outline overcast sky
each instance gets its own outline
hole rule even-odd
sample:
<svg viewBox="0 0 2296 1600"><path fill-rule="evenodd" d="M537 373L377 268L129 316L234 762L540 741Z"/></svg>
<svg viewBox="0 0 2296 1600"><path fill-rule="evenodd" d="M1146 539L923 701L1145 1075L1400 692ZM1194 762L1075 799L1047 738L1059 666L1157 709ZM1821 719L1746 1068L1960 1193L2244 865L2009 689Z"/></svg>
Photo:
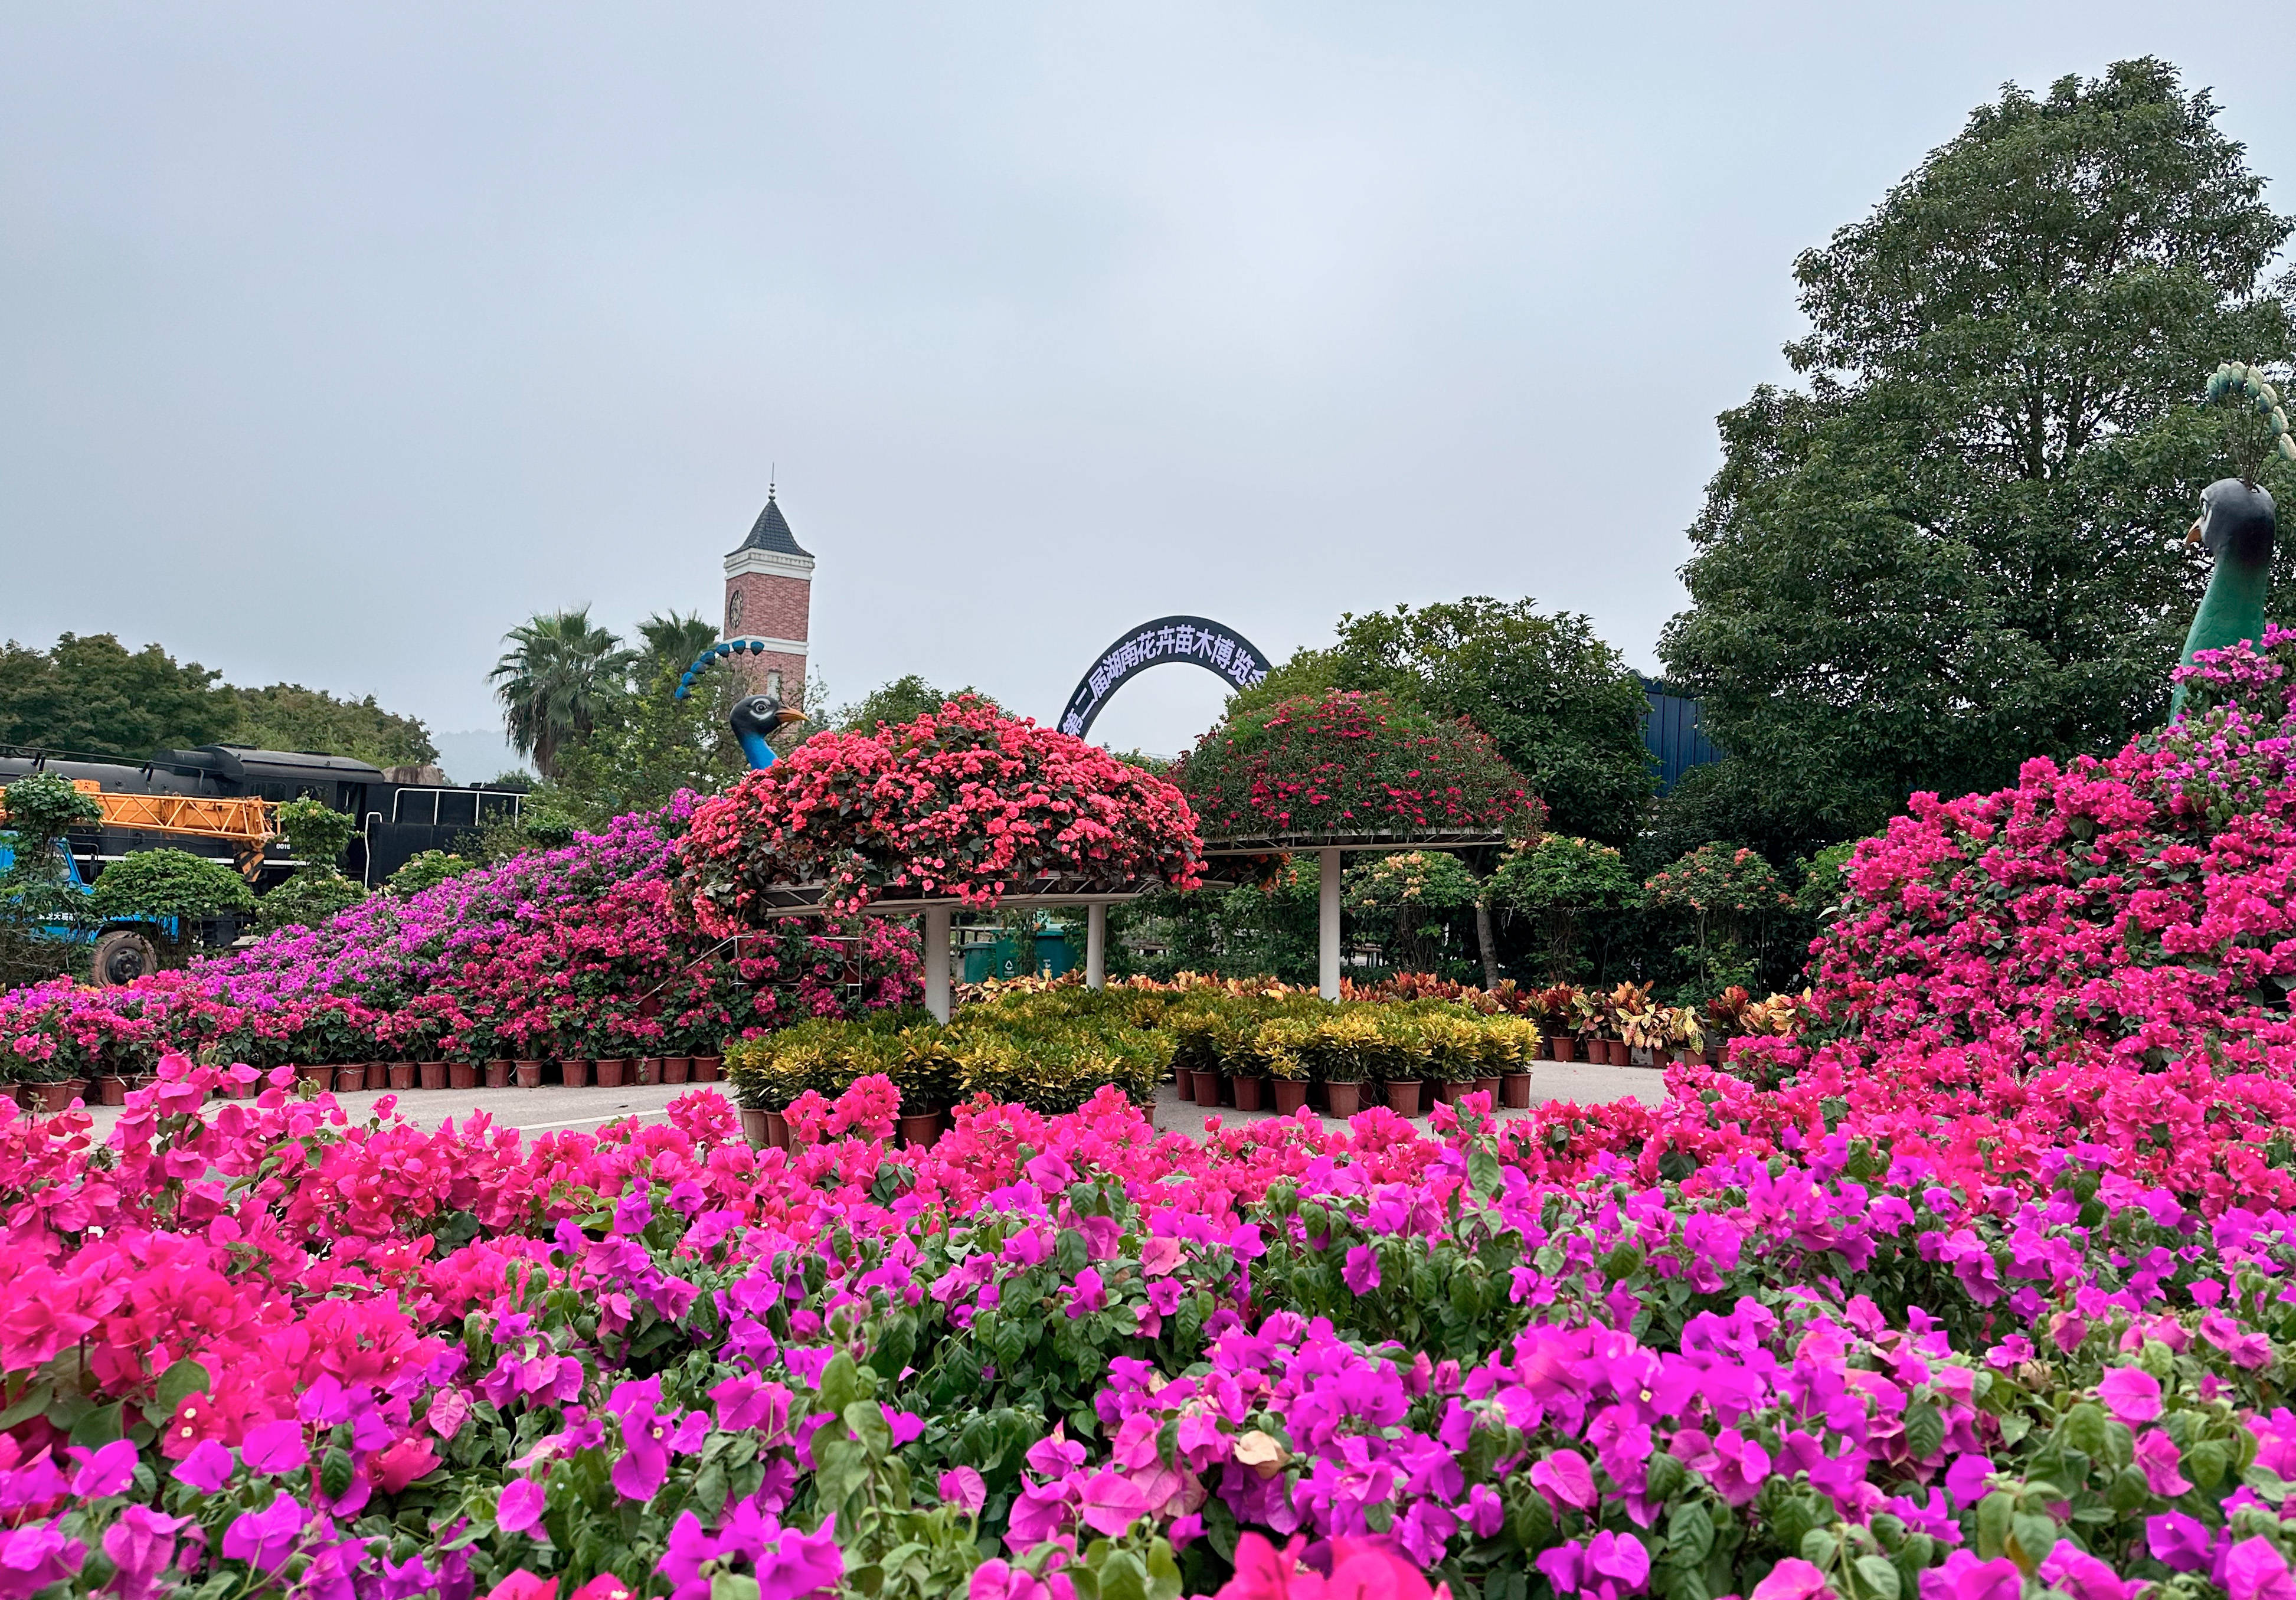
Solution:
<svg viewBox="0 0 2296 1600"><path fill-rule="evenodd" d="M910 670L1051 720L1096 652L1137 620L1178 610L1226 620L1275 655L1326 639L1339 613L1484 593L1586 612L1633 663L1648 669L1716 449L1713 415L1785 372L1777 347L1798 332L1789 262L1871 205L2007 79L2030 86L2152 53L2214 89L2282 210L2296 206L2296 116L2285 26L2269 8L2135 4L1710 6L1220 5L126 6L7 0L0 34L0 633L44 645L62 629L157 642L250 685L283 679L380 699L446 733L498 722L484 678L505 628L536 611L586 602L618 629L658 607L721 615L722 558L748 531L775 464L792 527L815 554L814 661L840 701ZM1177 751L1212 719L1222 696L1210 676L1172 667L1135 681L1095 730L1111 743Z"/></svg>

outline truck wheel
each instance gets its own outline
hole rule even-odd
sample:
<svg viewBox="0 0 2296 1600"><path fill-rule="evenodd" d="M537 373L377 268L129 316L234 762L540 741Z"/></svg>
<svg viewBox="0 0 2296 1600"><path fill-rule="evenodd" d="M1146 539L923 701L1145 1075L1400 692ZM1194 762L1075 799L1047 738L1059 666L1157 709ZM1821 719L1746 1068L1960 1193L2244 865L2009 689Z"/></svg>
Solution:
<svg viewBox="0 0 2296 1600"><path fill-rule="evenodd" d="M93 951L93 977L98 986L119 986L159 971L160 965L158 948L147 935L131 929L112 929L102 933L97 939Z"/></svg>

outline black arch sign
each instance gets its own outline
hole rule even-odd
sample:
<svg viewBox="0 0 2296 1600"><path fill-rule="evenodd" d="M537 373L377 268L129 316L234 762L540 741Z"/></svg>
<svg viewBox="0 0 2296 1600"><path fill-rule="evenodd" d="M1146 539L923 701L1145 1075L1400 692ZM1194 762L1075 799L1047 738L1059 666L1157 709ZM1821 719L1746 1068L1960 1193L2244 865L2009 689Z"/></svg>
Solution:
<svg viewBox="0 0 2296 1600"><path fill-rule="evenodd" d="M1176 662L1200 666L1239 688L1259 684L1268 673L1265 656L1233 628L1198 616L1177 615L1159 618L1128 633L1108 648L1076 687L1059 724L1062 732L1086 737L1095 720L1116 689L1147 667Z"/></svg>

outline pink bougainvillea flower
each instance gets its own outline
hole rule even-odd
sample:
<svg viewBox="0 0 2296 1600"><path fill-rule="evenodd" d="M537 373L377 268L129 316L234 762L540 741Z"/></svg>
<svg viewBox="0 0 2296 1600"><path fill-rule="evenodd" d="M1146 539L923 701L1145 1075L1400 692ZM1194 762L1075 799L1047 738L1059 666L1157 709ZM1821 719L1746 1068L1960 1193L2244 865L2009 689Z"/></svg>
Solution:
<svg viewBox="0 0 2296 1600"><path fill-rule="evenodd" d="M2161 1385L2150 1374L2134 1366L2117 1366L2107 1371L2100 1380L2097 1388L2099 1399L2116 1419L2132 1427L2151 1422L2160 1415L2163 1407Z"/></svg>
<svg viewBox="0 0 2296 1600"><path fill-rule="evenodd" d="M2292 1577L2286 1562L2274 1544L2263 1537L2253 1537L2233 1544L2226 1558L2224 1585L2232 1600L2296 1600L2296 1577Z"/></svg>
<svg viewBox="0 0 2296 1600"><path fill-rule="evenodd" d="M2134 1452L2136 1465L2142 1469L2152 1493L2171 1497L2187 1493L2194 1486L2181 1474L2179 1448L2164 1430L2153 1427L2136 1438Z"/></svg>
<svg viewBox="0 0 2296 1600"><path fill-rule="evenodd" d="M545 1579L522 1570L514 1570L501 1579L488 1591L484 1600L555 1600L559 1579L554 1577Z"/></svg>
<svg viewBox="0 0 2296 1600"><path fill-rule="evenodd" d="M968 1515L977 1515L986 1502L987 1491L983 1476L972 1467L961 1465L939 1474L938 1491L942 1502L956 1506Z"/></svg>
<svg viewBox="0 0 2296 1600"><path fill-rule="evenodd" d="M232 1451L217 1441L209 1439L198 1444L175 1465L174 1476L207 1494L219 1493L229 1481L237 1465Z"/></svg>
<svg viewBox="0 0 2296 1600"><path fill-rule="evenodd" d="M1809 1562L1797 1557L1790 1557L1779 1562L1750 1592L1747 1600L1806 1600L1827 1591L1827 1580L1823 1571Z"/></svg>
<svg viewBox="0 0 2296 1600"><path fill-rule="evenodd" d="M521 1478L506 1484L496 1498L496 1523L506 1532L527 1533L538 1523L545 1508L547 1497L543 1485L534 1480Z"/></svg>
<svg viewBox="0 0 2296 1600"><path fill-rule="evenodd" d="M74 1448L67 1452L78 1468L71 1480L70 1493L84 1498L99 1498L120 1495L131 1484L140 1455L133 1440L119 1440L93 1451Z"/></svg>
<svg viewBox="0 0 2296 1600"><path fill-rule="evenodd" d="M2126 1600L2135 1585L2120 1578L2106 1563L2082 1550L2070 1540L2061 1540L2038 1569L2043 1581L2071 1596L2071 1600Z"/></svg>
<svg viewBox="0 0 2296 1600"><path fill-rule="evenodd" d="M259 1571L268 1571L279 1566L297 1545L306 1522L305 1509L283 1489L264 1510L242 1513L228 1527L220 1546L225 1557L246 1562Z"/></svg>

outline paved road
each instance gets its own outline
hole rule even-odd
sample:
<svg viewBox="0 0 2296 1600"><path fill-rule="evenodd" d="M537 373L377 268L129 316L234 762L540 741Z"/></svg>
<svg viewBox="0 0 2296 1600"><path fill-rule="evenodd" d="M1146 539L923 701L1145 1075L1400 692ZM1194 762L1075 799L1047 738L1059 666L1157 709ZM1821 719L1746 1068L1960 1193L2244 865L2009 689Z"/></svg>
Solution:
<svg viewBox="0 0 2296 1600"><path fill-rule="evenodd" d="M633 1113L646 1120L662 1120L668 1103L694 1087L725 1088L721 1086L648 1086L477 1089L395 1092L400 1112L418 1126L431 1128L483 1110L499 1125L535 1135L558 1129L591 1129ZM1532 1096L1535 1103L1566 1100L1592 1104L1636 1098L1654 1105L1663 1099L1662 1074L1659 1070L1541 1062L1533 1075ZM1210 1112L1179 1101L1171 1084L1161 1087L1153 1115L1156 1128L1201 1137L1212 1117L1228 1128L1266 1120L1273 1112ZM338 1095L337 1099L354 1120L364 1120L390 1091ZM91 1106L99 1139L120 1113L118 1109Z"/></svg>

